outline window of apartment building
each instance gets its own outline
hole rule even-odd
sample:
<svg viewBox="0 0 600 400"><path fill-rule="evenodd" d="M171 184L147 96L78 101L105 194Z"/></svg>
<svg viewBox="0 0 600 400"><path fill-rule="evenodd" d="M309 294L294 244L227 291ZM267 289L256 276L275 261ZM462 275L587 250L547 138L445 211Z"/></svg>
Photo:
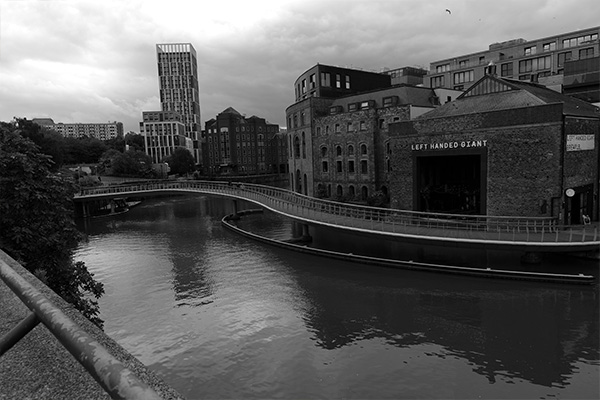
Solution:
<svg viewBox="0 0 600 400"><path fill-rule="evenodd" d="M331 107L330 108L330 114L333 115L334 115L343 111L342 106L333 106Z"/></svg>
<svg viewBox="0 0 600 400"><path fill-rule="evenodd" d="M353 156L354 154L354 146L352 145L348 145L348 156Z"/></svg>
<svg viewBox="0 0 600 400"><path fill-rule="evenodd" d="M346 89L350 89L350 77L351 76L347 75L345 77L345 87Z"/></svg>
<svg viewBox="0 0 600 400"><path fill-rule="evenodd" d="M336 156L340 157L341 155L342 157L342 150L341 146L336 146Z"/></svg>
<svg viewBox="0 0 600 400"><path fill-rule="evenodd" d="M362 160L360 161L361 169L361 174L368 174L368 165L367 160Z"/></svg>
<svg viewBox="0 0 600 400"><path fill-rule="evenodd" d="M444 85L444 76L442 75L440 76L436 76L431 78L431 86L432 88L443 87Z"/></svg>
<svg viewBox="0 0 600 400"><path fill-rule="evenodd" d="M300 125L303 126L305 125L305 114L303 111L300 116Z"/></svg>
<svg viewBox="0 0 600 400"><path fill-rule="evenodd" d="M556 49L556 42L550 42L548 43L544 43L543 46L543 50L544 52L553 51Z"/></svg>
<svg viewBox="0 0 600 400"><path fill-rule="evenodd" d="M321 127L316 127L316 134L317 136L321 135Z"/></svg>
<svg viewBox="0 0 600 400"><path fill-rule="evenodd" d="M463 68L467 67L468 63L468 60L462 60L460 61L459 62L459 68Z"/></svg>
<svg viewBox="0 0 600 400"><path fill-rule="evenodd" d="M507 63L501 64L501 75L502 77L511 76L513 75L513 63L511 62L509 63Z"/></svg>
<svg viewBox="0 0 600 400"><path fill-rule="evenodd" d="M575 47L576 46L589 42L596 40L598 40L598 35L599 34L595 33L594 34L584 35L578 37L565 39L562 42L563 48Z"/></svg>
<svg viewBox="0 0 600 400"><path fill-rule="evenodd" d="M297 123L297 115L294 115L293 118L293 128L297 128L298 124ZM244 131L244 127L242 127L242 131Z"/></svg>
<svg viewBox="0 0 600 400"><path fill-rule="evenodd" d="M306 93L306 79L303 79L301 83L301 93L304 94Z"/></svg>
<svg viewBox="0 0 600 400"><path fill-rule="evenodd" d="M570 51L566 52L563 52L558 54L558 67L563 67L565 62L570 61L572 58L572 52Z"/></svg>
<svg viewBox="0 0 600 400"><path fill-rule="evenodd" d="M334 131L335 133L339 133L341 132L340 125L339 123L336 123L334 127Z"/></svg>
<svg viewBox="0 0 600 400"><path fill-rule="evenodd" d="M348 112L354 112L358 110L358 103L352 103L348 105Z"/></svg>
<svg viewBox="0 0 600 400"><path fill-rule="evenodd" d="M341 88L341 76L340 74L336 74L336 88Z"/></svg>
<svg viewBox="0 0 600 400"><path fill-rule="evenodd" d="M383 129L385 125L385 119L381 118L382 119L379 119L378 123L378 127L379 129Z"/></svg>
<svg viewBox="0 0 600 400"><path fill-rule="evenodd" d="M355 164L354 160L349 160L348 163L348 173L354 173L355 171Z"/></svg>
<svg viewBox="0 0 600 400"><path fill-rule="evenodd" d="M321 155L322 157L326 157L327 155L328 150L326 146L322 146L324 147L321 147Z"/></svg>
<svg viewBox="0 0 600 400"><path fill-rule="evenodd" d="M524 48L524 56L526 56L535 55L537 52L537 47L535 46L532 46Z"/></svg>
<svg viewBox="0 0 600 400"><path fill-rule="evenodd" d="M455 73L454 76L454 84L460 84L473 81L473 70L468 70L470 71L464 71Z"/></svg>
<svg viewBox="0 0 600 400"><path fill-rule="evenodd" d="M347 132L353 132L354 130L354 126L352 122L348 122L347 125Z"/></svg>
<svg viewBox="0 0 600 400"><path fill-rule="evenodd" d="M367 148L366 144L361 144L360 148L361 150L361 155L367 155Z"/></svg>
<svg viewBox="0 0 600 400"><path fill-rule="evenodd" d="M551 57L549 54L548 56L540 57L532 59L524 60L519 61L519 73L524 73L537 71L551 68Z"/></svg>
<svg viewBox="0 0 600 400"><path fill-rule="evenodd" d="M360 121L359 124L359 130L361 131L365 131L366 129L366 125L365 121Z"/></svg>
<svg viewBox="0 0 600 400"><path fill-rule="evenodd" d="M370 101L363 101L365 102L361 102L360 105L361 110L369 109L371 106L371 105Z"/></svg>
<svg viewBox="0 0 600 400"><path fill-rule="evenodd" d="M478 60L479 60L479 63L480 65L485 64L485 56L480 56Z"/></svg>
<svg viewBox="0 0 600 400"><path fill-rule="evenodd" d="M449 67L450 68L449 64L442 64L444 65L440 65L436 66L436 73L440 73L444 72L449 71Z"/></svg>
<svg viewBox="0 0 600 400"><path fill-rule="evenodd" d="M338 173L342 173L343 170L343 166L342 161L336 161L336 170Z"/></svg>
<svg viewBox="0 0 600 400"><path fill-rule="evenodd" d="M322 72L321 73L321 86L330 87L331 85L330 77L330 73Z"/></svg>
<svg viewBox="0 0 600 400"><path fill-rule="evenodd" d="M329 125L326 125L325 128L325 135L328 135L329 133Z"/></svg>
<svg viewBox="0 0 600 400"><path fill-rule="evenodd" d="M316 86L316 81L315 74L311 74L309 78L309 81L310 89L314 89Z"/></svg>
<svg viewBox="0 0 600 400"><path fill-rule="evenodd" d="M328 171L328 162L326 161L322 161L322 172L327 173Z"/></svg>
<svg viewBox="0 0 600 400"><path fill-rule="evenodd" d="M587 48L579 50L579 57L580 61L582 59L593 58L594 56L594 50L591 46L590 48Z"/></svg>

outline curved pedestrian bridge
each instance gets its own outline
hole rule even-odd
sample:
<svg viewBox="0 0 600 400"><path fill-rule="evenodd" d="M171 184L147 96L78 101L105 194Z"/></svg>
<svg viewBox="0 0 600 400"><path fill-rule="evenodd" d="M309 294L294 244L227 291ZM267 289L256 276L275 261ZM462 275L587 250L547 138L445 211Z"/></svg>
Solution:
<svg viewBox="0 0 600 400"><path fill-rule="evenodd" d="M308 224L322 225L345 230L397 238L404 241L434 244L478 246L497 249L508 249L531 252L597 252L600 248L600 241L597 224L574 226L558 225L556 218L538 218L447 214L420 212L371 207L330 201L306 196L285 189L255 184L208 181L150 181L140 183L98 187L86 189L75 195L74 200L83 204L87 201L125 197L131 197L170 193L198 193L246 200L283 215Z"/></svg>

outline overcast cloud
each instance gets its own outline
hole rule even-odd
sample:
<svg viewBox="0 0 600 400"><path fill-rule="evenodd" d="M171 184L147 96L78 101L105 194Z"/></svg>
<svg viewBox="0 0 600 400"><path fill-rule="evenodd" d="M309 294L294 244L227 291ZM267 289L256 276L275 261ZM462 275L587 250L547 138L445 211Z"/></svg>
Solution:
<svg viewBox="0 0 600 400"><path fill-rule="evenodd" d="M125 131L138 131L142 111L159 110L155 43L190 42L197 50L202 122L212 118L229 106L248 116L255 115L285 126L285 108L294 102L293 81L303 72L318 63L343 66L375 71L406 66L428 67L431 62L457 55L486 50L491 43L520 38L530 40L599 25L600 0L412 0L343 0L197 1L192 0L144 1L57 1L0 0L0 121L10 121L14 117L51 117L56 122L123 122Z"/></svg>

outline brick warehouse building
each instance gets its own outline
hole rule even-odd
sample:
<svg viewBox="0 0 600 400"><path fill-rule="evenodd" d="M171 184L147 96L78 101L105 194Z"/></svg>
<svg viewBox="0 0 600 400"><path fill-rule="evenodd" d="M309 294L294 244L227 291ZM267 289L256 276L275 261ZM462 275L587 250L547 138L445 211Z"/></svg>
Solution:
<svg viewBox="0 0 600 400"><path fill-rule="evenodd" d="M302 74L295 82L296 103L286 109L288 133L290 184L292 190L311 196L353 199L364 199L376 190L387 189L388 159L387 127L389 123L414 117L428 111L439 104L439 97L449 102L460 92L443 89L435 90L409 85L392 85L390 75L386 74L317 64Z"/></svg>
<svg viewBox="0 0 600 400"><path fill-rule="evenodd" d="M413 120L395 123L390 126L392 149L392 167L395 173L391 176L390 189L391 207L411 210L462 214L498 215L537 217L555 217L564 224L581 224L587 215L593 220L598 219L600 109L592 104L561 94L537 84L501 78L494 75L486 75L473 85L455 101L448 103Z"/></svg>
<svg viewBox="0 0 600 400"><path fill-rule="evenodd" d="M279 134L279 126L256 116L247 118L231 107L229 107L215 117L205 122L206 143L203 147L204 170L209 174L230 173L277 173L286 169L285 164L287 157L286 141Z"/></svg>

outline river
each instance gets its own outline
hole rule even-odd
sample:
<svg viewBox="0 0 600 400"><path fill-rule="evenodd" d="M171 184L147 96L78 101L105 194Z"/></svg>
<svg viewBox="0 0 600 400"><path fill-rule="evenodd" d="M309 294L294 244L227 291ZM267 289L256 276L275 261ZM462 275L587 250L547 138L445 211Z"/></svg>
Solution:
<svg viewBox="0 0 600 400"><path fill-rule="evenodd" d="M187 398L227 398L416 399L479 398L488 399L561 398L600 399L599 284L582 286L464 277L363 265L300 254L258 243L222 228L220 218L233 211L231 201L212 197L182 196L149 199L125 214L88 220L80 227L89 237L75 253L105 286L106 293L100 300L101 316L105 321L105 332ZM271 237L288 238L298 230L291 221L269 212L243 218L241 225ZM348 249L369 247L366 238L342 239ZM331 231L314 231L316 237L339 243L342 237ZM581 267L597 271L598 264L586 262ZM580 265L581 261L565 259L560 263Z"/></svg>

